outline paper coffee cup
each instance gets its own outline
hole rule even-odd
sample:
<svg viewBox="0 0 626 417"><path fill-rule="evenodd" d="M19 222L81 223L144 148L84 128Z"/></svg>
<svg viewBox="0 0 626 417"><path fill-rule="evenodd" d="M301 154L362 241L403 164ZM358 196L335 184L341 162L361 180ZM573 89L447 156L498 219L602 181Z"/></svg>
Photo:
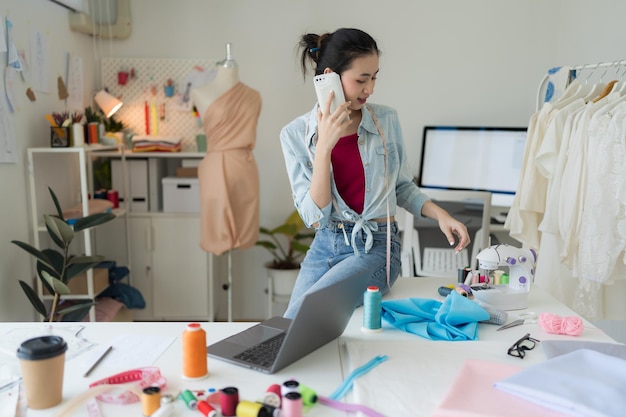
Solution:
<svg viewBox="0 0 626 417"><path fill-rule="evenodd" d="M67 344L60 336L42 336L27 340L21 344L17 351L22 373L22 379L28 407L32 409L45 409L58 405L62 400L62 395L65 354L67 350Z"/></svg>

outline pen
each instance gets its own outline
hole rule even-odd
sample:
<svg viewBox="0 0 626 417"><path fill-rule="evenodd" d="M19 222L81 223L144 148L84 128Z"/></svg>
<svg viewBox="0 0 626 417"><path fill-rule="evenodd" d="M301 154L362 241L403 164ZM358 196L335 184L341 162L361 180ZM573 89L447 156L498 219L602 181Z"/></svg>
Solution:
<svg viewBox="0 0 626 417"><path fill-rule="evenodd" d="M109 346L100 356L91 366L85 373L82 377L88 377L89 375L96 367L106 356L111 350L112 350L113 346Z"/></svg>

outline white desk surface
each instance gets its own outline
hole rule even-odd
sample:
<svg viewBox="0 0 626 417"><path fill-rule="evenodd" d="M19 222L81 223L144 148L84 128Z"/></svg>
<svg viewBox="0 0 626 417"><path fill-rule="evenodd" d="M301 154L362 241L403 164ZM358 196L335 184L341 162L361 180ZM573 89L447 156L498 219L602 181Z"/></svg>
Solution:
<svg viewBox="0 0 626 417"><path fill-rule="evenodd" d="M232 386L238 387L240 400L259 401L269 386L293 378L310 387L321 395L328 396L336 389L351 370L362 365L378 354L388 354L390 359L355 381L354 392L343 401L362 403L389 417L385 409L391 399L389 391L381 381L397 379L398 364L415 373L406 389L412 393L408 401L412 416L429 416L443 397L465 359L470 358L494 359L524 366L544 360L543 355L536 351L531 351L523 361L506 355L506 349L527 332L541 340L571 338L570 336L552 335L543 332L538 324L530 324L499 332L496 325L479 324L479 341L465 342L435 342L385 326L384 332L373 334L361 332L362 308L357 308L343 336L275 374L268 375L213 359L208 359L209 377L201 381L185 381L181 375L181 336L187 323L162 322L138 323L79 323L85 326L82 336L91 341L103 345L124 334L174 337L174 341L154 364L167 379L166 393L177 393L184 389L196 390ZM104 361L86 379L82 376L87 365L84 354L66 362L62 405L46 410L29 410L28 417L54 417L73 398L84 392L90 383L126 370ZM439 278L400 278L385 299L415 297L442 299L436 291L439 286L455 282ZM564 316L576 315L572 311L538 288L532 288L527 311L539 313L546 311ZM255 323L217 323L202 323L209 344L249 327ZM124 406L99 403L103 417L141 416L141 407L139 403ZM574 339L607 342L614 341L603 332L586 322L583 335ZM321 405L317 405L306 411L306 416L345 416L345 414ZM0 335L16 328L41 328L42 323L0 323ZM181 401L176 401L176 416L198 416L200 412L188 410ZM82 405L71 416L88 416L86 408Z"/></svg>

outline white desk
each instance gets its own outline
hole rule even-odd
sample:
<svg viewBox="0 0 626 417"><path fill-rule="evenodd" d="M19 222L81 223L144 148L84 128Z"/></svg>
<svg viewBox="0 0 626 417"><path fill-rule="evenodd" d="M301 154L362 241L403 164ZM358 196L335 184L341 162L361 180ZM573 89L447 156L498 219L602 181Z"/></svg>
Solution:
<svg viewBox="0 0 626 417"><path fill-rule="evenodd" d="M498 325L479 323L478 341L463 341L457 342L433 341L398 330L383 322L384 331L380 333L364 333L360 331L362 323L362 309L357 309L341 339L343 364L348 369L353 369L364 364L377 355L388 355L389 359L355 381L351 401L364 403L387 416L431 416L444 397L465 361L469 359L491 360L524 367L544 361L545 357L540 344L523 359L507 356L507 348L527 333L540 340L582 340L602 342L616 342L586 320L583 334L577 337L545 333L538 324L528 324L497 332ZM439 285L454 284L454 279L418 278L400 278L384 299L418 297L444 300L437 292ZM518 313L531 311L536 313L547 312L564 316L575 316L575 313L541 289L533 287L529 296L528 309L509 312L509 322Z"/></svg>
<svg viewBox="0 0 626 417"><path fill-rule="evenodd" d="M352 395L344 401L362 403L390 417L397 414L386 414L391 401L404 402L411 411L410 416L429 416L439 403L466 358L489 358L525 366L543 360L543 354L535 349L523 360L506 356L506 349L516 340L528 332L542 340L568 337L543 333L538 325L526 325L500 332L495 331L497 325L479 324L479 341L467 342L435 342L388 327L380 334L361 333L362 313L360 307L355 312L344 335L276 374L268 375L209 358L209 376L206 380L189 382L181 377L181 336L186 323L82 323L85 327L83 337L102 345L122 334L158 335L176 337L174 341L154 365L159 367L168 382L166 392L176 393L184 389L196 390L232 386L238 387L240 399L252 401L261 400L268 386L294 378L326 397L337 388L350 370L362 365L378 354L387 354L391 358L357 380ZM28 417L53 417L73 398L84 392L90 383L128 369L115 367L105 361L87 378L82 377L86 366L84 358L80 356L66 362L63 404L50 409L38 411L29 410ZM401 278L386 298L420 297L442 299L437 293L438 286L453 282L438 278ZM574 315L573 312L539 289L532 289L528 309L539 313L545 311L565 316ZM202 323L207 333L208 345L255 323L215 323ZM100 403L103 417L141 416L141 407L139 403L124 406ZM612 338L585 322L585 331L579 339L610 342ZM318 404L306 412L306 416L346 416L335 410ZM0 335L17 327L40 327L42 323L0 323ZM188 410L181 401L176 401L177 416L198 416L200 412ZM87 416L86 407L81 407L70 416ZM391 382L402 383L409 381L399 389ZM398 374L398 367L406 371Z"/></svg>

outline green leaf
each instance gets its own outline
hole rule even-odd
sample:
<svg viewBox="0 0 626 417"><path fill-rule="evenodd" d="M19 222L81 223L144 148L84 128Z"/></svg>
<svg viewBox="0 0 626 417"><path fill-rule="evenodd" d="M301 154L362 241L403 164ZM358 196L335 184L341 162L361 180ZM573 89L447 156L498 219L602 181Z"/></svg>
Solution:
<svg viewBox="0 0 626 417"><path fill-rule="evenodd" d="M259 246L263 247L267 249L274 250L277 248L275 244L269 241L258 241L257 240L256 245Z"/></svg>
<svg viewBox="0 0 626 417"><path fill-rule="evenodd" d="M303 253L307 252L310 247L308 246L310 245L303 244L297 241L293 241L292 243L292 247L294 251L298 252Z"/></svg>
<svg viewBox="0 0 626 417"><path fill-rule="evenodd" d="M57 272L40 262L37 262L36 268L37 270L37 275L45 288L46 288L49 294L53 294L54 293L54 289L53 289L45 278L43 278L42 272L44 271L50 275L56 278L60 279Z"/></svg>
<svg viewBox="0 0 626 417"><path fill-rule="evenodd" d="M62 295L66 295L71 293L71 292L67 285L60 280L52 276L45 271L41 271L41 275L48 283L53 289L55 293Z"/></svg>
<svg viewBox="0 0 626 417"><path fill-rule="evenodd" d="M116 218L116 216L112 213L97 213L81 218L77 219L74 225L74 231L78 232L98 225L106 223Z"/></svg>
<svg viewBox="0 0 626 417"><path fill-rule="evenodd" d="M34 308L40 314L45 317L47 316L47 311L45 306L36 293L30 286L30 285L23 281L19 279L19 284Z"/></svg>
<svg viewBox="0 0 626 417"><path fill-rule="evenodd" d="M53 190L49 187L48 188L49 192L51 196L57 211L58 217L59 217L64 220L62 210L57 198L57 197Z"/></svg>
<svg viewBox="0 0 626 417"><path fill-rule="evenodd" d="M48 215L44 215L44 221L46 225L48 231L50 235L55 241L59 247L63 248L71 243L75 236L74 230L63 220L55 216Z"/></svg>
<svg viewBox="0 0 626 417"><path fill-rule="evenodd" d="M53 267L52 263L49 259L44 252L40 251L29 244L19 241L14 240L10 242L18 246L37 258L39 260L49 266Z"/></svg>
<svg viewBox="0 0 626 417"><path fill-rule="evenodd" d="M58 311L57 315L62 316L61 321L67 322L72 321L81 321L87 314L90 308L96 304L91 300L87 300L63 309Z"/></svg>
<svg viewBox="0 0 626 417"><path fill-rule="evenodd" d="M271 234L282 234L288 236L295 236L298 232L299 231L296 225L292 224L285 224L274 228L271 232Z"/></svg>

